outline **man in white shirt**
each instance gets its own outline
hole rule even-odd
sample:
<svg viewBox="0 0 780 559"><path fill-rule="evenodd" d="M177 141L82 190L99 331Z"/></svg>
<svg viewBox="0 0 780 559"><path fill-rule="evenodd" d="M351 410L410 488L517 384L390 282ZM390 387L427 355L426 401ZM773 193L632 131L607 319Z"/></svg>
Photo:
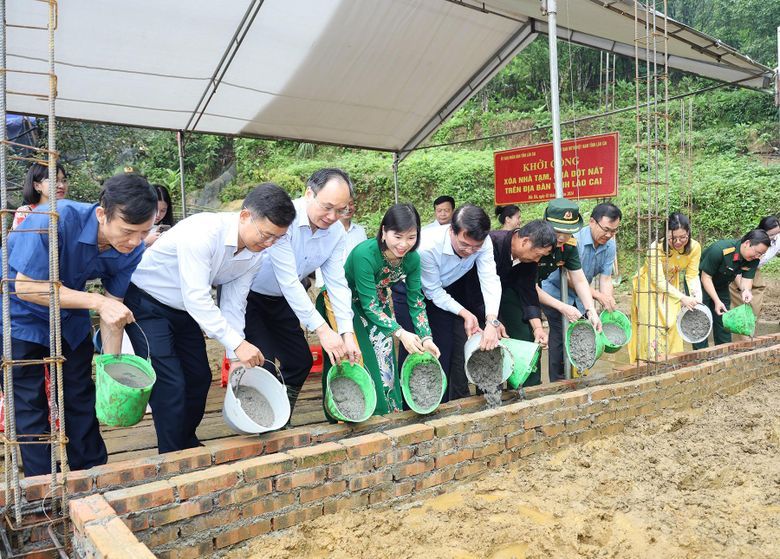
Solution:
<svg viewBox="0 0 780 559"><path fill-rule="evenodd" d="M305 196L294 201L296 216L290 228L288 237L267 252L268 264L263 266L252 284L247 303L247 339L260 348L269 360L279 359L292 410L312 366L312 356L300 324L317 333L324 352L328 353L332 363L340 363L344 358L353 363L359 359L360 353L353 335L351 296L344 274L344 260L346 233L338 219L347 214L349 201L353 194L351 182L348 175L342 170L325 168L316 172L308 179ZM334 332L317 310L300 281L320 267L336 319L338 332Z"/></svg>
<svg viewBox="0 0 780 559"><path fill-rule="evenodd" d="M346 234L346 241L344 259L348 256L351 251L359 244L367 239L367 235L363 226L351 220L355 212L355 205L354 198L351 198L348 205L348 213L339 220L344 227ZM319 267L315 272L315 286L320 288L325 284ZM308 285L304 280L304 286Z"/></svg>
<svg viewBox="0 0 780 559"><path fill-rule="evenodd" d="M443 195L436 198L433 203L435 218L432 222L422 227L422 230L434 229L441 226L450 224L452 220L454 209L455 211L455 201L453 197L447 195Z"/></svg>
<svg viewBox="0 0 780 559"><path fill-rule="evenodd" d="M264 258L263 251L285 236L295 214L295 208L286 192L274 184L266 183L254 188L245 199L243 209L238 213L203 213L194 215L181 221L147 249L131 280L125 301L145 335L137 328L126 329L137 354L145 356L147 339L152 361L157 377L150 399L160 453L200 446L195 430L202 419L212 375L202 332L222 343L233 364L231 370L239 365L250 367L263 365L264 357L260 350L244 337L246 297ZM212 286L222 286L219 308L211 295Z"/></svg>
<svg viewBox="0 0 780 559"><path fill-rule="evenodd" d="M482 330L481 349L494 349L498 344L499 339L506 336L504 326L497 320L502 292L500 280L497 274L491 241L488 235L491 225L489 217L481 208L467 203L453 214L452 224L425 231L418 249L421 261L421 278L423 291L426 297L426 308L434 342L441 351L440 363L448 378L448 392L445 396L444 402L469 396L469 389L463 366L463 345L468 337ZM409 320L408 309L404 307L402 320ZM484 320L484 331L479 325ZM400 311L396 306L396 317Z"/></svg>

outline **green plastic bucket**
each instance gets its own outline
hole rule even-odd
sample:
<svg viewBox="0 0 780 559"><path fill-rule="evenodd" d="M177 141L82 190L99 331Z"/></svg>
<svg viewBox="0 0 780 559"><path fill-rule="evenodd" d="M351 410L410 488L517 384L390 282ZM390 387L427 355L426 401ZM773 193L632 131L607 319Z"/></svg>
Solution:
<svg viewBox="0 0 780 559"><path fill-rule="evenodd" d="M142 419L145 412L153 385L156 380L156 375L151 365L147 339L147 358L126 354L113 355L105 354L97 355L94 359L96 371L96 414L100 423L109 426L125 427L134 425ZM148 384L141 387L132 387L121 383L113 378L105 369L110 366L121 366L130 367L148 377Z"/></svg>
<svg viewBox="0 0 780 559"><path fill-rule="evenodd" d="M428 352L420 354L412 354L408 355L403 365L401 372L401 386L403 397L411 409L419 414L429 414L436 410L440 404L447 388L447 381L446 376L437 358ZM427 408L418 406L412 395L410 385L411 374L415 367L426 363L435 364L441 374L442 388L438 401L434 404Z"/></svg>
<svg viewBox="0 0 780 559"><path fill-rule="evenodd" d="M498 342L509 351L513 360L513 372L507 380L507 384L514 389L519 388L527 379L536 367L541 355L541 346L537 343L508 338L504 338Z"/></svg>
<svg viewBox="0 0 780 559"><path fill-rule="evenodd" d="M342 421L356 423L362 422L372 416L376 407L377 399L375 384L369 373L359 364L351 364L345 360L339 365L332 365L328 372L326 382L325 406L329 415L335 419ZM365 407L364 414L359 418L350 418L346 416L339 410L331 390L331 383L341 377L345 377L355 382L361 390L365 400Z"/></svg>
<svg viewBox="0 0 780 559"><path fill-rule="evenodd" d="M623 347L628 344L632 336L632 328L630 320L625 314L618 310L610 312L605 310L600 314L600 318L602 325L607 324L615 324L623 331L626 337L625 343L621 345L616 345L611 343L606 336L602 333L604 344L604 350L608 353L614 353L618 351Z"/></svg>
<svg viewBox="0 0 780 559"><path fill-rule="evenodd" d="M583 367L574 361L571 354L570 341L573 331L578 328L589 328L593 332L595 339L595 356L593 360L594 365L604 352L604 339L603 335L595 330L593 326L588 320L580 319L570 324L566 332L565 343L565 348L567 356L571 364L581 370L588 370L593 366L592 364L588 367Z"/></svg>
<svg viewBox="0 0 780 559"><path fill-rule="evenodd" d="M747 336L753 336L755 330L756 318L750 304L744 304L728 311L722 315L722 322L725 329L732 333Z"/></svg>

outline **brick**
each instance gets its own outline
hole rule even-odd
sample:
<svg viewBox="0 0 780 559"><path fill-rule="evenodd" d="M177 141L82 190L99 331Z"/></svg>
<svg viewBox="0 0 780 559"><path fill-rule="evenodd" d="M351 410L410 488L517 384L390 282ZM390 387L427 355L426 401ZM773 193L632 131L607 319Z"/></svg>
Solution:
<svg viewBox="0 0 780 559"><path fill-rule="evenodd" d="M157 527L212 511L212 498L202 498L200 499L187 501L174 506L159 510L150 513L150 526Z"/></svg>
<svg viewBox="0 0 780 559"><path fill-rule="evenodd" d="M497 454L505 450L505 442L502 438L502 440L491 443L479 448L475 448L473 454L473 459L478 459L492 455Z"/></svg>
<svg viewBox="0 0 780 559"><path fill-rule="evenodd" d="M427 459L399 465L394 468L393 474L393 478L397 480L420 474L433 469L434 465L434 460L429 458Z"/></svg>
<svg viewBox="0 0 780 559"><path fill-rule="evenodd" d="M541 432L547 437L554 437L561 433L565 430L565 425L561 423L556 424L544 425L541 428Z"/></svg>
<svg viewBox="0 0 780 559"><path fill-rule="evenodd" d="M357 459L376 454L388 448L392 445L392 440L387 435L380 433L372 433L339 441L346 451L347 457L351 459Z"/></svg>
<svg viewBox="0 0 780 559"><path fill-rule="evenodd" d="M466 461L472 458L474 451L471 449L464 449L453 453L437 456L435 458L435 468L440 469L448 466Z"/></svg>
<svg viewBox="0 0 780 559"><path fill-rule="evenodd" d="M332 514L346 510L351 510L364 507L369 504L369 493L365 493L361 494L348 496L325 501L323 508L323 514Z"/></svg>
<svg viewBox="0 0 780 559"><path fill-rule="evenodd" d="M558 397L563 407L572 406L576 406L588 403L588 393L579 389L578 391L562 394Z"/></svg>
<svg viewBox="0 0 780 559"><path fill-rule="evenodd" d="M216 527L229 525L239 519L241 515L241 511L237 509L224 509L217 511L212 511L209 513L192 518L191 520L181 525L180 531L182 537L189 537Z"/></svg>
<svg viewBox="0 0 780 559"><path fill-rule="evenodd" d="M265 453L270 454L296 448L300 448L309 445L311 441L310 434L306 428L299 428L281 431L277 431L259 436L264 444Z"/></svg>
<svg viewBox="0 0 780 559"><path fill-rule="evenodd" d="M414 424L385 431L385 434L392 439L394 445L398 446L402 446L415 444L433 439L435 432L434 427L424 424Z"/></svg>
<svg viewBox="0 0 780 559"><path fill-rule="evenodd" d="M167 481L159 481L124 489L109 491L104 494L105 499L109 502L118 515L124 514L130 512L157 507L174 502L174 487Z"/></svg>
<svg viewBox="0 0 780 559"><path fill-rule="evenodd" d="M471 424L468 419L465 418L468 416L454 416L426 422L426 425L434 428L436 438L442 438L449 437L453 435L462 433L471 428Z"/></svg>
<svg viewBox="0 0 780 559"><path fill-rule="evenodd" d="M532 429L533 430L524 431L515 435L507 436L506 439L506 448L510 450L534 441L536 437L536 431Z"/></svg>
<svg viewBox="0 0 780 559"><path fill-rule="evenodd" d="M540 453L546 450L546 445L542 442L538 442L521 447L519 451L520 457L525 457Z"/></svg>
<svg viewBox="0 0 780 559"><path fill-rule="evenodd" d="M225 507L234 504L239 504L250 501L256 498L270 493L273 489L273 481L270 479L263 479L256 482L220 494L218 501L220 507Z"/></svg>
<svg viewBox="0 0 780 559"><path fill-rule="evenodd" d="M97 494L70 501L70 516L77 531L83 533L86 525L97 520L104 520L112 517L116 515L114 510L102 495Z"/></svg>
<svg viewBox="0 0 780 559"><path fill-rule="evenodd" d="M552 411L562 406L562 402L557 395L547 395L530 401L530 404L533 409L532 413L537 414Z"/></svg>
<svg viewBox="0 0 780 559"><path fill-rule="evenodd" d="M311 447L294 449L290 450L287 454L294 458L296 468L309 468L317 466L341 461L346 459L346 453L344 447L338 443L328 442Z"/></svg>
<svg viewBox="0 0 780 559"><path fill-rule="evenodd" d="M369 492L369 504L374 505L381 502L384 502L407 495L414 491L415 483L413 480L408 480L401 482L389 483L382 487L375 488Z"/></svg>
<svg viewBox="0 0 780 559"><path fill-rule="evenodd" d="M453 479L455 474L455 468L449 468L437 471L416 481L415 488L416 491L421 491L449 481Z"/></svg>
<svg viewBox="0 0 780 559"><path fill-rule="evenodd" d="M356 474L363 473L369 471L374 467L375 459L385 456L386 453L382 453L376 457L368 457L358 460L349 460L339 463L329 465L328 468L327 475L328 479L335 479Z"/></svg>
<svg viewBox="0 0 780 559"><path fill-rule="evenodd" d="M591 424L591 417L585 417L585 418L573 420L567 420L565 423L565 428L567 432L573 432L582 430L590 428Z"/></svg>
<svg viewBox="0 0 780 559"><path fill-rule="evenodd" d="M553 423L562 423L567 420L578 418L582 415L580 411L574 408L570 408L566 409L562 409L557 411L552 414L552 419Z"/></svg>
<svg viewBox="0 0 780 559"><path fill-rule="evenodd" d="M402 447L378 455L373 458L373 464L375 468L381 468L385 466L391 465L408 461L414 456L414 451L412 447Z"/></svg>
<svg viewBox="0 0 780 559"><path fill-rule="evenodd" d="M212 455L210 450L205 447L197 447L165 454L163 459L159 462L159 473L161 477L165 477L205 468L212 464Z"/></svg>
<svg viewBox="0 0 780 559"><path fill-rule="evenodd" d="M542 425L543 424L548 422L551 416L549 415L535 414L526 418L523 423L523 428L526 430L533 429Z"/></svg>
<svg viewBox="0 0 780 559"><path fill-rule="evenodd" d="M123 522L127 525L131 532L136 533L150 528L150 521L149 514L145 512L133 513L122 517Z"/></svg>
<svg viewBox="0 0 780 559"><path fill-rule="evenodd" d="M498 455L491 456L488 461L488 467L492 469L509 464L516 459L515 457L515 453L506 452Z"/></svg>
<svg viewBox="0 0 780 559"><path fill-rule="evenodd" d="M141 460L127 461L99 466L92 469L92 473L95 478L97 488L100 489L116 485L125 486L141 481L155 479L157 475L157 467L155 463L150 463L142 459Z"/></svg>
<svg viewBox="0 0 780 559"><path fill-rule="evenodd" d="M449 452L459 448L463 445L461 441L462 435L452 437L437 439L422 443L417 447L416 452L417 456L436 455Z"/></svg>
<svg viewBox="0 0 780 559"><path fill-rule="evenodd" d="M480 446L488 440L497 436L499 432L495 429L491 429L490 431L481 431L465 434L461 438L460 443L464 446L473 446L477 445Z"/></svg>
<svg viewBox="0 0 780 559"><path fill-rule="evenodd" d="M614 396L613 390L610 388L598 388L591 391L590 395L593 402L601 400L605 400L610 398Z"/></svg>
<svg viewBox="0 0 780 559"><path fill-rule="evenodd" d="M264 498L248 504L243 507L243 515L245 518L259 516L269 512L274 512L290 506L294 504L296 500L295 494L286 494L284 495L277 495Z"/></svg>
<svg viewBox="0 0 780 559"><path fill-rule="evenodd" d="M183 500L203 495L232 487L238 483L240 470L234 465L223 465L219 466L213 466L205 470L175 476L170 479L170 483L176 487L179 498Z"/></svg>
<svg viewBox="0 0 780 559"><path fill-rule="evenodd" d="M335 481L312 488L301 489L299 497L300 503L302 504L326 498L340 493L346 491L347 487L347 481Z"/></svg>
<svg viewBox="0 0 780 559"><path fill-rule="evenodd" d="M211 556L214 549L211 538L209 540L197 543L193 545L186 546L182 545L165 551L156 551L157 559L194 559Z"/></svg>
<svg viewBox="0 0 780 559"><path fill-rule="evenodd" d="M336 441L344 438L349 435L352 431L351 427L347 424L343 423L339 424L317 425L313 426L310 432L310 442L313 444L317 444L332 441Z"/></svg>
<svg viewBox="0 0 780 559"><path fill-rule="evenodd" d="M295 465L294 459L286 453L276 453L246 460L241 462L244 478L248 482L281 474L292 471Z"/></svg>
<svg viewBox="0 0 780 559"><path fill-rule="evenodd" d="M213 464L221 464L254 457L261 455L263 451L264 444L260 437L234 437L210 443L208 447L213 457Z"/></svg>
<svg viewBox="0 0 780 559"><path fill-rule="evenodd" d="M454 477L457 481L485 471L488 467L486 463L478 461L468 463L459 465L455 470Z"/></svg>
<svg viewBox="0 0 780 559"><path fill-rule="evenodd" d="M349 479L349 490L354 492L376 486L386 482L392 481L392 472L388 470L368 474L366 475L353 477Z"/></svg>
<svg viewBox="0 0 780 559"><path fill-rule="evenodd" d="M138 535L139 539L145 544L151 548L158 547L173 541L176 541L179 537L179 526L175 525L169 525L164 527L153 529L143 534Z"/></svg>
<svg viewBox="0 0 780 559"><path fill-rule="evenodd" d="M287 528L291 526L299 524L303 522L315 519L323 514L323 505L318 505L311 507L297 510L272 518L272 530L279 530Z"/></svg>
<svg viewBox="0 0 780 559"><path fill-rule="evenodd" d="M272 525L270 520L258 520L254 522L227 530L216 535L214 539L215 547L218 549L239 543L261 535L270 532Z"/></svg>
<svg viewBox="0 0 780 559"><path fill-rule="evenodd" d="M293 489L301 487L309 487L321 483L325 480L327 473L327 466L299 471L281 475L276 477L274 481L274 486L277 492L287 492Z"/></svg>

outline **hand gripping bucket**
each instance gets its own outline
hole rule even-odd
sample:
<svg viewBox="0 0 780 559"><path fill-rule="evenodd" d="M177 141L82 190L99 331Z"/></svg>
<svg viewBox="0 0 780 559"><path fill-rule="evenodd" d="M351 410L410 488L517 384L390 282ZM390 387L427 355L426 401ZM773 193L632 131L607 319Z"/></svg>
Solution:
<svg viewBox="0 0 780 559"><path fill-rule="evenodd" d="M535 369L541 355L541 346L537 343L507 338L503 338L499 343L507 349L511 355L513 362L513 370L507 381L508 386L515 389L519 388L527 379Z"/></svg>
<svg viewBox="0 0 780 559"><path fill-rule="evenodd" d="M752 337L754 333L756 324L756 318L750 304L743 304L722 314L722 320L724 328L732 333Z"/></svg>
<svg viewBox="0 0 780 559"><path fill-rule="evenodd" d="M376 407L377 399L375 384L369 373L359 364L351 364L345 360L341 364L331 366L327 374L326 382L325 406L329 415L337 420L354 423L358 423L364 421L372 416ZM343 414L337 405L331 389L332 382L341 377L345 377L355 382L359 388L365 400L365 407L364 414L358 418L350 418Z"/></svg>
<svg viewBox="0 0 780 559"><path fill-rule="evenodd" d="M604 350L608 353L614 353L618 351L623 347L628 344L632 336L632 328L630 320L625 314L618 310L610 312L605 310L600 315L600 319L602 323L602 327L606 324L615 324L622 330L627 340L621 345L611 344L607 336L602 333L604 344Z"/></svg>
<svg viewBox="0 0 780 559"><path fill-rule="evenodd" d="M257 434L279 429L286 425L291 415L290 403L287 394L286 386L281 382L270 372L262 367L248 368L238 367L229 376L222 411L223 419L230 429L240 434ZM270 405L273 412L273 423L269 426L264 426L257 423L247 414L236 395L240 386L251 387L264 396ZM266 362L275 367L274 362L268 361Z"/></svg>
<svg viewBox="0 0 780 559"><path fill-rule="evenodd" d="M708 318L708 326L706 333L702 331L703 335L697 336L690 335L690 332L686 332L682 326L683 317L690 311L686 308L681 309L677 316L677 330L684 341L692 344L702 342L708 338L712 329L713 319L710 309L705 305L701 304L697 304L694 309L703 313Z"/></svg>
<svg viewBox="0 0 780 559"><path fill-rule="evenodd" d="M403 365L401 372L401 386L403 397L411 409L419 414L429 414L436 410L440 404L447 388L447 381L446 376L437 358L428 352L420 354L412 354L407 357ZM413 398L410 383L411 375L416 366L428 363L433 364L438 370L441 376L441 393L437 402L426 409L418 405Z"/></svg>
<svg viewBox="0 0 780 559"><path fill-rule="evenodd" d="M468 366L469 360L472 355L475 351L479 351L479 347L482 336L481 332L471 336L466 342L464 346L464 367L467 378L470 383L476 384L470 374ZM498 348L501 352L502 356L502 376L501 383L506 382L513 372L514 366L514 360L508 348L499 343Z"/></svg>
<svg viewBox="0 0 780 559"><path fill-rule="evenodd" d="M566 332L565 341L565 348L566 354L571 364L581 370L587 370L594 366L584 367L574 361L572 357L570 345L571 345L571 336L575 329L580 328L589 328L593 332L595 339L595 355L593 359L593 364L600 358L604 351L604 337L601 333L597 332L593 326L588 320L580 319L570 324Z"/></svg>
<svg viewBox="0 0 780 559"><path fill-rule="evenodd" d="M96 414L100 423L109 426L127 427L136 424L143 418L153 385L156 380L156 375L151 365L149 344L145 334L136 323L147 344L147 355L145 359L135 355L123 354L115 355L101 354L94 357L96 372ZM120 366L133 369L135 373L140 372L148 378L148 384L141 387L132 387L121 383L113 378L105 369L116 366Z"/></svg>

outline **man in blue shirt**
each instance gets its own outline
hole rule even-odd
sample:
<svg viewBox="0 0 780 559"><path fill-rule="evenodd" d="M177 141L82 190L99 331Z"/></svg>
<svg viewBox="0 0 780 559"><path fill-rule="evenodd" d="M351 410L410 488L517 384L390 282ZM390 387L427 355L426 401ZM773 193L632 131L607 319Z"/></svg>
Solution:
<svg viewBox="0 0 780 559"><path fill-rule="evenodd" d="M116 175L106 181L98 204L85 204L65 200L57 202L59 247L61 321L66 434L68 438L67 453L70 469L79 470L107 463L107 454L95 413L95 388L91 378L92 345L89 310L100 313L105 352L120 353L123 327L135 319L122 301L133 271L141 259L144 238L152 228L157 206L157 194L144 178L132 174ZM30 440L29 436L50 432L48 404L45 392L43 359L50 355L49 302L48 287L34 281L49 280L48 234L39 231L48 229L50 216L45 213L30 214L11 236L8 245L9 278L14 279L10 304L12 356L16 360L31 360L38 363L13 366L13 387L17 431L21 441ZM51 473L50 447L45 444L22 444L21 449L25 475L30 476ZM86 281L101 278L106 295L85 292ZM49 205L38 207L37 212L48 212Z"/></svg>
<svg viewBox="0 0 780 559"><path fill-rule="evenodd" d="M576 241L583 272L590 284L597 275L599 279L599 290L591 289L592 298L610 311L615 310L616 304L614 297L611 276L616 253L616 243L614 238L619 229L622 213L618 207L610 203L603 203L597 205L592 211L589 224L574 235ZM548 356L549 360L549 375L551 383L564 379L563 361L564 357L562 316L560 312L546 305L543 308L549 324ZM557 299L561 298L560 269L552 273L542 284L542 290ZM572 288L568 294L568 304L576 307L580 313L586 313L599 331L600 323L597 318L595 308L586 309Z"/></svg>

